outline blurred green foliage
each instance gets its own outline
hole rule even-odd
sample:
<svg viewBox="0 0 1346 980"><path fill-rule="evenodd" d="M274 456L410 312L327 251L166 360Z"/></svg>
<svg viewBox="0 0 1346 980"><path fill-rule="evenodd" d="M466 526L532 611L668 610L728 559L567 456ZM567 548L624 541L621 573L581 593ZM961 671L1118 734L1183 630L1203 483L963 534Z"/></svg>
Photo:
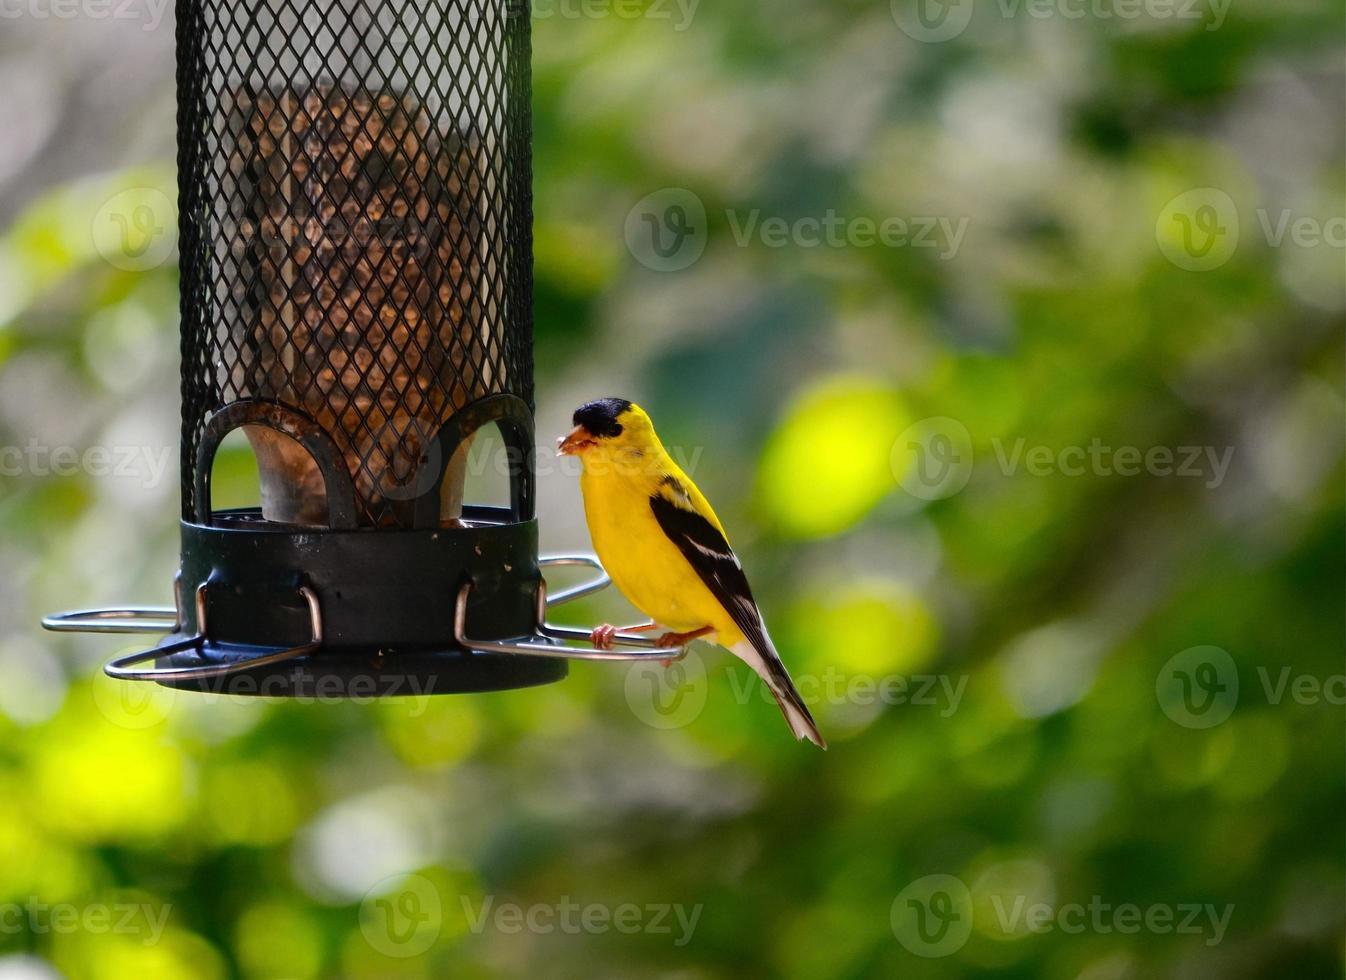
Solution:
<svg viewBox="0 0 1346 980"><path fill-rule="evenodd" d="M89 226L100 205L125 187L173 188L171 164L52 187L0 237L0 443L134 446L172 461L163 480L6 472L1 482L0 907L0 975L93 978L862 977L1100 980L1342 976L1343 862L1343 315L1342 248L1269 241L1260 214L1342 215L1342 6L1236 0L1218 30L1198 21L1006 15L1007 5L981 6L966 33L924 44L897 29L908 4L783 0L768 4L699 5L687 30L658 17L538 17L535 30L538 394L544 437L582 397L624 393L649 408L669 445L697 448L695 474L730 528L784 653L833 744L827 755L795 745L742 666L708 647L666 677L586 665L555 688L486 696L341 705L231 701L113 684L97 670L116 642L38 635L39 614L61 606L166 596L176 560L176 277L170 265L130 272L103 262ZM968 219L961 248L806 247L735 241L744 216L818 218L832 208L846 217ZM622 235L632 205L665 186L690 189L708 210L707 252L691 269L661 274L634 261ZM1023 903L1233 907L1226 934L1006 926L1003 912ZM1033 470L1008 458L1032 447L1199 447L1234 452L1225 478ZM1164 206L1192 188L1219 188L1238 209L1240 245L1220 267L1196 272L1165 258ZM1185 727L1157 694L1172 658L1198 646L1227 651L1240 685L1232 715L1212 728ZM904 888L939 873L969 888L971 935L950 956L916 956L894 930ZM625 903L701 908L690 942L657 930L511 928L482 909L568 904L612 910ZM955 421L975 462L959 493L912 493L911 426L930 418ZM571 474L544 475L544 536L570 547L585 545ZM37 905L136 910L135 929L53 928ZM220 494L247 496L252 464L240 451L222 461ZM402 946L379 940L380 917L402 911L412 926ZM631 615L610 597L576 610L576 622Z"/></svg>

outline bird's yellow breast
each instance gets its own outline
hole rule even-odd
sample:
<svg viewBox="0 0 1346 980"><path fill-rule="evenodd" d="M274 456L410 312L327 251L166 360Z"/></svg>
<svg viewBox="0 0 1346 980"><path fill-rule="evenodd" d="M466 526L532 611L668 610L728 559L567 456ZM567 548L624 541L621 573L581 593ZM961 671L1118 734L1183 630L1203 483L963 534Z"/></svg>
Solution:
<svg viewBox="0 0 1346 980"><path fill-rule="evenodd" d="M675 631L688 632L711 626L716 629L721 642L733 642L738 633L729 616L654 517L648 488L610 475L592 475L586 470L581 482L585 502L586 516L595 550L616 585L632 604L654 621Z"/></svg>

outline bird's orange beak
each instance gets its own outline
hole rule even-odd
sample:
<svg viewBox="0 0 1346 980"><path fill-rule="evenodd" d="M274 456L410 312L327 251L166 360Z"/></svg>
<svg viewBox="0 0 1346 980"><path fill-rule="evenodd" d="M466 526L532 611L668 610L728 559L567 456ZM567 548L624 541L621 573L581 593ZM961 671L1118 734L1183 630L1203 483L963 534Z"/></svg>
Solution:
<svg viewBox="0 0 1346 980"><path fill-rule="evenodd" d="M596 439L582 426L577 426L565 437L558 440L558 456L577 456L589 448L596 445Z"/></svg>

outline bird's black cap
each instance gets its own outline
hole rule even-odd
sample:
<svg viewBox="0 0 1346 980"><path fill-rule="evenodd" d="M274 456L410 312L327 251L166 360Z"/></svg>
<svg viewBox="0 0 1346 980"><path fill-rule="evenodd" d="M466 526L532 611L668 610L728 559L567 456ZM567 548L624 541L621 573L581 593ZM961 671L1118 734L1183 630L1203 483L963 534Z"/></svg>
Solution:
<svg viewBox="0 0 1346 980"><path fill-rule="evenodd" d="M623 431L623 427L617 419L633 405L629 400L618 398L605 398L585 404L574 413L573 422L574 426L581 426L594 436L602 438L619 436Z"/></svg>

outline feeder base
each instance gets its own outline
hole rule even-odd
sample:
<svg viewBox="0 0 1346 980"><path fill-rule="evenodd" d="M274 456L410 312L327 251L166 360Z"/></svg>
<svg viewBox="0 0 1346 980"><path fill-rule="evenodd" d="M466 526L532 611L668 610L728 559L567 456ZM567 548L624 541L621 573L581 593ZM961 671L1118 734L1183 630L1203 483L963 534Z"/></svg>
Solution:
<svg viewBox="0 0 1346 980"><path fill-rule="evenodd" d="M475 581L469 580L460 587L452 606L452 634L457 646L327 645L322 601L313 587L300 583L294 597L308 618L308 639L287 647L215 640L209 634L212 582L218 591L220 582L211 574L197 584L191 606L183 602L183 576L179 575L176 607L130 607L72 611L43 618L43 627L56 632L127 634L169 634L157 647L119 657L105 665L104 672L115 679L154 682L179 690L239 696L274 697L316 701L499 691L543 685L565 678L570 660L627 661L681 659L687 648L661 649L649 637L618 635L621 646L599 649L587 642L592 631L549 624L546 610L600 592L612 582L595 557L581 555L544 557L535 562L536 568L587 567L599 574L588 581L549 595L545 581L539 579L531 632L506 640L475 639L469 635L468 621ZM193 623L198 632L185 631ZM578 641L578 647L562 641Z"/></svg>

